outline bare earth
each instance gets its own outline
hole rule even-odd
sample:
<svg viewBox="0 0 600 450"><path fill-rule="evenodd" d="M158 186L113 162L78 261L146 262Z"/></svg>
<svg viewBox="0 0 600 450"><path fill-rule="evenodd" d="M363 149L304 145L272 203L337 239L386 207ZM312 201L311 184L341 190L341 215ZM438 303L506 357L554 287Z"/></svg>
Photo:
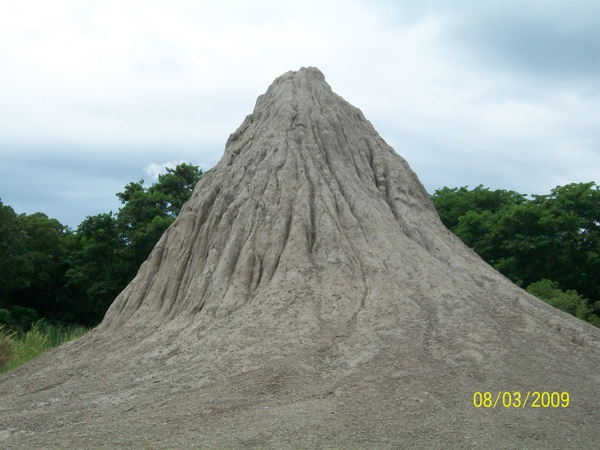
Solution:
<svg viewBox="0 0 600 450"><path fill-rule="evenodd" d="M161 239L130 285L118 296L101 325L86 336L0 377L0 447L7 449L64 448L407 448L599 448L597 425L600 419L600 331L535 299L493 270L442 225L423 187L406 162L385 143L360 111L332 92L321 73L313 67L281 75L257 101L256 108L229 139L221 162L204 176L178 218ZM533 397L524 408L475 408L473 393L490 391L495 399L499 392L569 392L569 407L533 408Z"/></svg>

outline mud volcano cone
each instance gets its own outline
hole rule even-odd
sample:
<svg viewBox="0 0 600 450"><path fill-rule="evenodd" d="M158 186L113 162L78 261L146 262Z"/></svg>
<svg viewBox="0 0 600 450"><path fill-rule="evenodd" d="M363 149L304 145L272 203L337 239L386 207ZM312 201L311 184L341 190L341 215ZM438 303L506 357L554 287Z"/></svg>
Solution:
<svg viewBox="0 0 600 450"><path fill-rule="evenodd" d="M0 446L7 448L171 448L175 447L370 448L597 448L600 389L600 331L539 301L497 273L442 225L423 187L404 159L385 143L359 110L332 92L319 69L307 68L281 75L257 101L255 110L228 139L223 158L198 184L188 204L161 239L130 285L117 297L101 325L90 334L0 378ZM491 393L490 407L474 406L474 393ZM562 395L554 406L533 392Z"/></svg>

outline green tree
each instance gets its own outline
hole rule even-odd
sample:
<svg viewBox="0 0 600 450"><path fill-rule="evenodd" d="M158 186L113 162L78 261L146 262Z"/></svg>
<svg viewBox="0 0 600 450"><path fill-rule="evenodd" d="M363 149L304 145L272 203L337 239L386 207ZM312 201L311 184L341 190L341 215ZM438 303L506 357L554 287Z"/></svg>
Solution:
<svg viewBox="0 0 600 450"><path fill-rule="evenodd" d="M600 298L600 191L594 182L571 184L553 189L550 195L535 195L530 199L511 191L491 191L478 187L471 191L466 188L454 189L445 188L438 191L431 197L445 224L466 243L495 268L515 282L526 287L543 279L553 280L562 291L575 290L595 304ZM598 314L598 309L593 309L594 314Z"/></svg>
<svg viewBox="0 0 600 450"><path fill-rule="evenodd" d="M124 287L128 280L126 273L127 267L123 257L125 249L125 243L118 227L116 219L111 212L88 217L80 224L73 237L70 258L70 267L67 273L66 307L74 316L71 321L87 325L93 325L99 321L112 301Z"/></svg>
<svg viewBox="0 0 600 450"><path fill-rule="evenodd" d="M130 183L117 195L123 205L117 214L105 213L87 217L74 232L42 213L16 215L13 209L0 203L0 322L15 327L26 328L39 317L66 324L75 323L90 326L98 323L116 296L126 287L163 233L175 219L203 174L199 167L183 163L159 176L158 181L147 189L143 186L143 181Z"/></svg>
<svg viewBox="0 0 600 450"><path fill-rule="evenodd" d="M27 257L27 241L28 237L18 216L10 206L4 205L0 199L0 308L5 308L13 304L14 293L19 290L25 288L29 285L31 276L33 272L33 268L30 261Z"/></svg>
<svg viewBox="0 0 600 450"><path fill-rule="evenodd" d="M189 199L194 188L203 175L203 171L198 166L182 163L173 169L166 167L166 173L158 176L158 182L148 189L151 192L156 192L162 194L165 200L165 211L167 215L173 218L177 217L183 206Z"/></svg>
<svg viewBox="0 0 600 450"><path fill-rule="evenodd" d="M575 183L563 186L559 186L552 190L550 195L537 197L535 200L545 205L556 217L556 239L561 242L561 268L559 276L550 279L558 281L562 289L569 288L575 289L585 297L596 300L600 300L600 187L592 182L587 183Z"/></svg>
<svg viewBox="0 0 600 450"><path fill-rule="evenodd" d="M518 193L514 191L500 190L493 191L480 185L470 191L467 186L456 188L450 188L446 187L436 190L431 197L437 211L445 226L454 231L458 227L460 218L469 212L481 213L486 212L497 214L504 206L524 203L526 195Z"/></svg>
<svg viewBox="0 0 600 450"><path fill-rule="evenodd" d="M56 301L59 296L65 282L64 276L67 268L65 250L70 231L56 220L52 219L41 213L16 215L10 206L0 206L0 247L2 251L0 255L0 292L0 322L16 328L27 329L40 316L50 317L55 313Z"/></svg>
<svg viewBox="0 0 600 450"><path fill-rule="evenodd" d="M143 180L129 183L117 196L124 205L117 214L101 214L85 219L73 235L70 263L71 267L67 273L68 283L67 310L74 311L79 323L86 325L93 325L101 320L104 314L114 299L135 276L139 267L147 258L161 236L175 219L184 203L188 200L196 183L202 177L202 171L198 167L187 164L182 164L173 169L167 168L166 174L159 176L158 181L147 189L143 185Z"/></svg>
<svg viewBox="0 0 600 450"><path fill-rule="evenodd" d="M126 257L130 264L131 269L129 275L133 277L138 268L147 258L150 252L161 236L176 218L184 204L190 197L193 189L204 173L196 166L183 163L172 169L166 167L166 173L159 176L157 182L147 189L143 187L144 180L128 184L123 192L118 193L117 196L123 204L117 216L118 225L127 243Z"/></svg>
<svg viewBox="0 0 600 450"><path fill-rule="evenodd" d="M527 202L507 209L499 216L493 232L497 233L499 258L494 263L494 267L514 281L527 285L542 278L558 279L564 263L562 253L564 243L560 239L557 227L557 216L544 205L536 202Z"/></svg>
<svg viewBox="0 0 600 450"><path fill-rule="evenodd" d="M55 306L65 283L65 274L68 268L67 263L67 246L72 232L55 219L50 219L47 215L38 212L30 215L24 214L18 215L22 228L28 238L26 242L26 257L33 270L29 278L28 286L15 293L14 302L22 306L34 309L42 316L49 317L60 313Z"/></svg>
<svg viewBox="0 0 600 450"><path fill-rule="evenodd" d="M485 210L483 211L468 211L459 217L458 224L453 231L458 236L469 246L475 250L480 256L493 266L503 259L504 255L501 249L501 245L503 237L499 234L498 225L500 214Z"/></svg>

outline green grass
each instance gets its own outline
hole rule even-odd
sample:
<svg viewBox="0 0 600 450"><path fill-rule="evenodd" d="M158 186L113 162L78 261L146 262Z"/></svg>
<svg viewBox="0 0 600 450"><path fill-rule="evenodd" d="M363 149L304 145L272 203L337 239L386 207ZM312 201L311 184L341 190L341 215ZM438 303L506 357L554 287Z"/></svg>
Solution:
<svg viewBox="0 0 600 450"><path fill-rule="evenodd" d="M51 348L56 347L84 335L88 332L87 328L79 326L68 326L56 325L40 320L32 325L31 330L24 332L6 330L1 324L0 327L0 373L4 373L24 364L40 355L47 350Z"/></svg>

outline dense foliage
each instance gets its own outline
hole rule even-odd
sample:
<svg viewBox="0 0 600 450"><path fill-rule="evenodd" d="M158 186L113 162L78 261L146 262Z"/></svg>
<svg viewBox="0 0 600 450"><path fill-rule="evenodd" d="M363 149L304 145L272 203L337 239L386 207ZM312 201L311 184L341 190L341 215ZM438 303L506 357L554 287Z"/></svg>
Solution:
<svg viewBox="0 0 600 450"><path fill-rule="evenodd" d="M0 323L15 329L26 329L41 317L53 323L95 325L100 321L113 300L131 280L162 234L175 219L184 203L188 200L195 185L204 173L196 166L181 163L174 169L167 168L165 174L159 176L157 182L148 188L143 187L143 181L128 184L118 196L123 205L116 215L111 212L88 217L73 231L42 213L17 215L10 206L0 203Z"/></svg>
<svg viewBox="0 0 600 450"><path fill-rule="evenodd" d="M432 199L444 224L491 265L513 281L549 303L594 324L599 324L600 310L600 189L594 182L555 187L549 195L535 195L531 198L515 192L500 190L492 191L481 186L471 190L465 187L439 189L433 194Z"/></svg>

